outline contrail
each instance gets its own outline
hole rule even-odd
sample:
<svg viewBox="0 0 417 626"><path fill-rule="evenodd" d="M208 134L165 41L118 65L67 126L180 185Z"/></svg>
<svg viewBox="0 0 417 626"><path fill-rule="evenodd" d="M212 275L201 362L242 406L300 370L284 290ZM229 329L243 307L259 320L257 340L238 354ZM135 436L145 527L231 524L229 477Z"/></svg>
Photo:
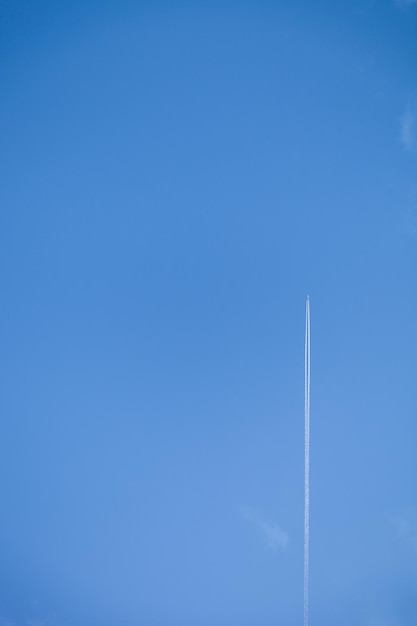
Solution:
<svg viewBox="0 0 417 626"><path fill-rule="evenodd" d="M310 299L307 295L306 304L306 317L305 340L305 483L304 487L305 491L304 496L304 626L308 626L309 563L309 463L310 433Z"/></svg>

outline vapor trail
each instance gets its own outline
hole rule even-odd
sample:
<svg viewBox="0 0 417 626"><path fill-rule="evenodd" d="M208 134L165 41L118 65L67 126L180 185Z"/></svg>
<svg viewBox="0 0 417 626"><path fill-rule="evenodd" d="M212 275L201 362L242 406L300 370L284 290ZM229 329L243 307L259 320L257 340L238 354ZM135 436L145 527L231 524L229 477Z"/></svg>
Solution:
<svg viewBox="0 0 417 626"><path fill-rule="evenodd" d="M304 507L304 626L308 626L308 613L309 571L309 468L310 428L310 303L309 296L307 296L306 303L306 317L305 340L305 464Z"/></svg>

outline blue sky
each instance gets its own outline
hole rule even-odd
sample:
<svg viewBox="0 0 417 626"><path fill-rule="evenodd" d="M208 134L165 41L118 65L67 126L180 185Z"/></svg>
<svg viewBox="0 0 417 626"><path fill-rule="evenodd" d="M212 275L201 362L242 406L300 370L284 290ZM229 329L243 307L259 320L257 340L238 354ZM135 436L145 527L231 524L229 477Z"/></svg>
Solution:
<svg viewBox="0 0 417 626"><path fill-rule="evenodd" d="M0 282L1 399L0 404L0 626L162 625L183 626L293 626L302 623L303 594L304 329L305 297L310 293L312 327L310 626L414 626L417 622L417 408L415 392L417 356L417 1L283 2L62 2L0 0Z"/></svg>

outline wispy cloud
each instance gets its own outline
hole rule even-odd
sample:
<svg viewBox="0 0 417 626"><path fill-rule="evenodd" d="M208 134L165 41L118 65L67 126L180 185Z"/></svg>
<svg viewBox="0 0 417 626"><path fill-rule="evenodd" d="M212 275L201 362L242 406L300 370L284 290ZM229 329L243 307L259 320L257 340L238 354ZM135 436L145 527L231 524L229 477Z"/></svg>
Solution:
<svg viewBox="0 0 417 626"><path fill-rule="evenodd" d="M288 534L280 528L278 524L264 519L252 509L248 507L241 507L241 512L243 517L257 528L271 550L285 549L288 543Z"/></svg>
<svg viewBox="0 0 417 626"><path fill-rule="evenodd" d="M416 106L410 103L409 103L406 108L401 118L401 140L406 150L410 152L414 152L417 146L417 128L416 130L417 113Z"/></svg>

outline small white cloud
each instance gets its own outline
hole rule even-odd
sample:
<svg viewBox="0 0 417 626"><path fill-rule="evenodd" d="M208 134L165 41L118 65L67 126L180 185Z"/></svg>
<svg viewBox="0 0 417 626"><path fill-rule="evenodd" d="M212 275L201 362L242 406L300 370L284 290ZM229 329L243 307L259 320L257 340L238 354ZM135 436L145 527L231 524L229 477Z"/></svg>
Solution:
<svg viewBox="0 0 417 626"><path fill-rule="evenodd" d="M402 116L401 121L401 140L404 146L407 151L412 152L416 149L417 143L417 137L416 126L417 116L416 107L409 103L406 108Z"/></svg>
<svg viewBox="0 0 417 626"><path fill-rule="evenodd" d="M278 524L261 518L257 513L248 507L242 507L241 509L242 517L253 524L260 532L270 549L275 551L278 549L285 549L288 543L288 534L280 528Z"/></svg>

